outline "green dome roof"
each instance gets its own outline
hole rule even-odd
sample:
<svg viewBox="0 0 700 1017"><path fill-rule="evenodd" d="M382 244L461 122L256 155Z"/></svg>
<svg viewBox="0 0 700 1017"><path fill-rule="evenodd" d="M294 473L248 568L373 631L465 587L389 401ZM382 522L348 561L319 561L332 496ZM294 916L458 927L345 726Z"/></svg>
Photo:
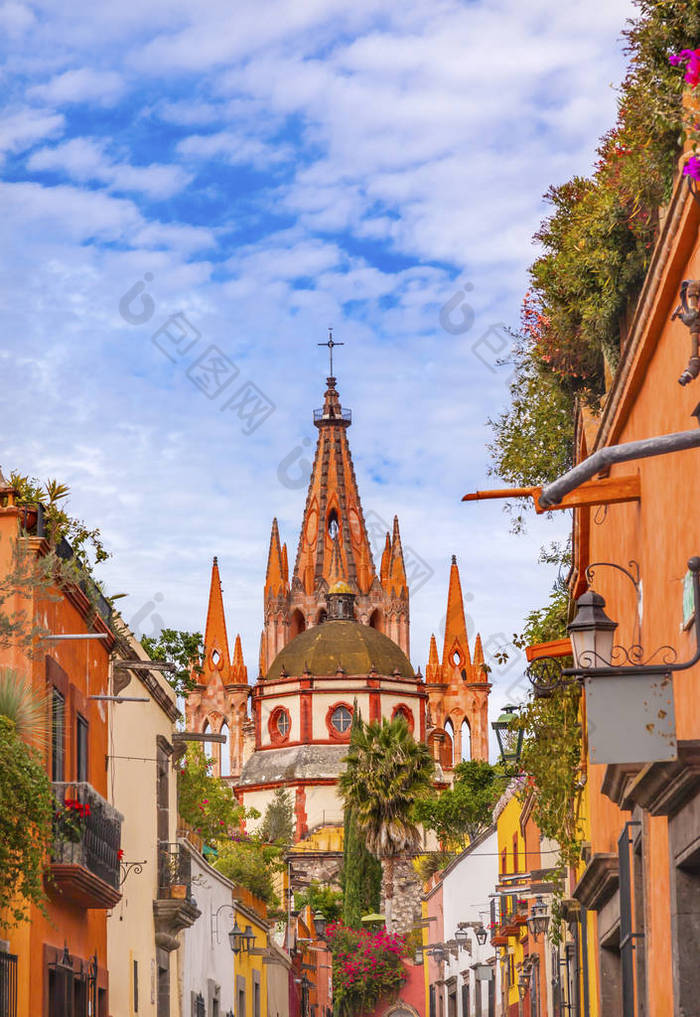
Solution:
<svg viewBox="0 0 700 1017"><path fill-rule="evenodd" d="M273 661L266 675L268 679L278 679L283 669L291 676L301 676L307 667L311 674L318 676L334 675L340 665L348 675L366 675L374 668L380 675L391 676L396 669L403 678L413 678L414 671L408 659L399 646L386 636L373 628L354 621L330 620L304 631L283 648Z"/></svg>

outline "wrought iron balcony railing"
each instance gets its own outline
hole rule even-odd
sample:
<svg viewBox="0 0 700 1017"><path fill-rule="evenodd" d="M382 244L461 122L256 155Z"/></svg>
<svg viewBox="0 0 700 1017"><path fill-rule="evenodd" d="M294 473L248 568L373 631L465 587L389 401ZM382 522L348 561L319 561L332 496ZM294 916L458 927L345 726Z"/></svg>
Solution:
<svg viewBox="0 0 700 1017"><path fill-rule="evenodd" d="M118 894L120 883L120 865L119 861L122 815L87 782L54 782L53 787L57 802L51 862L57 866L79 866L100 879Z"/></svg>
<svg viewBox="0 0 700 1017"><path fill-rule="evenodd" d="M17 1013L17 956L0 950L0 1017L16 1017Z"/></svg>
<svg viewBox="0 0 700 1017"><path fill-rule="evenodd" d="M190 853L178 843L160 842L158 856L158 895L160 899L169 899L180 897L188 900L191 896L191 885L192 881Z"/></svg>

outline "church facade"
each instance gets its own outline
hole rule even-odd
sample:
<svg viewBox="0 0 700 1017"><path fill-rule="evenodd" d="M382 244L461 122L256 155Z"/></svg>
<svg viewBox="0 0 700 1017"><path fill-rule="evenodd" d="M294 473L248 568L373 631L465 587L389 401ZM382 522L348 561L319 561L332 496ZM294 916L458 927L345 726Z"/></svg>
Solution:
<svg viewBox="0 0 700 1017"><path fill-rule="evenodd" d="M214 558L205 633L204 669L186 703L187 730L225 734L225 743L212 746L215 772L232 784L241 803L263 812L279 786L289 790L295 804L296 842L318 839L318 831L343 825L342 806L336 786L347 750L353 711L358 708L364 721L376 721L402 714L414 736L430 745L440 781L449 783L453 766L462 758L488 759L488 678L479 635L470 651L457 561L452 558L442 656L432 636L425 677L410 664L409 591L397 517L376 570L364 518L348 440L352 414L341 406L334 377L328 377L323 407L313 413L318 438L293 569L290 573L286 543L281 542L277 521L273 519L263 597L264 618L257 680L250 685L238 635L230 656L218 563Z"/></svg>

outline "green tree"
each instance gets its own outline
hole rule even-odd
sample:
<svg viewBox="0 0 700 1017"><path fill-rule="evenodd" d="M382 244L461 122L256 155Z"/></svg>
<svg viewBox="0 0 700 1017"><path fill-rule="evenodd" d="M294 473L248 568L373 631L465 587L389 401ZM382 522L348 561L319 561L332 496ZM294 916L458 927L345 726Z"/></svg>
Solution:
<svg viewBox="0 0 700 1017"><path fill-rule="evenodd" d="M234 883L244 887L262 900L272 909L277 910L280 906L280 900L275 889L279 874L284 870L283 848L278 845L266 844L255 836L248 837L239 835L237 839L217 842L218 856L214 863L214 867Z"/></svg>
<svg viewBox="0 0 700 1017"><path fill-rule="evenodd" d="M347 806L354 808L357 822L364 835L368 849L382 862L386 923L387 931L392 932L392 905L394 886L394 870L396 859L419 847L421 840L420 831L412 816L416 801L431 792L434 764L427 746L414 740L403 717L398 714L393 720L361 725L349 750L346 769L340 777L339 788Z"/></svg>
<svg viewBox="0 0 700 1017"><path fill-rule="evenodd" d="M70 515L62 504L70 496L70 488L54 479L49 480L43 485L39 479L13 471L10 476L10 483L18 493L17 505L30 506L43 505L45 510L44 522L48 538L55 546L64 538L70 543L76 564L91 576L94 566L110 558L112 554L107 551L102 541L101 533L98 528L90 528L85 522Z"/></svg>
<svg viewBox="0 0 700 1017"><path fill-rule="evenodd" d="M262 823L258 831L261 840L270 843L278 843L286 846L292 843L294 836L295 821L294 816L294 806L290 795L287 789L281 787L276 789L273 798L268 805L265 811Z"/></svg>
<svg viewBox="0 0 700 1017"><path fill-rule="evenodd" d="M344 811L343 865L341 876L341 883L343 890L343 922L345 926L360 929L362 915L378 912L380 907L382 874L381 865L377 858L368 851L364 836L357 821L356 811L353 806L346 805ZM350 737L351 746L355 744L357 734L361 729L362 724L359 710L355 701Z"/></svg>
<svg viewBox="0 0 700 1017"><path fill-rule="evenodd" d="M141 643L152 660L165 661L175 665L176 671L165 672L166 679L178 695L185 696L197 685L195 676L203 673L201 662L204 655L204 645L201 633L193 633L167 628L163 628L157 637L142 636Z"/></svg>
<svg viewBox="0 0 700 1017"><path fill-rule="evenodd" d="M453 786L444 790L435 798L419 800L415 808L415 818L428 829L433 830L446 847L462 850L491 824L493 809L509 778L502 767L493 765L481 760L471 760L457 764L454 771L455 777Z"/></svg>
<svg viewBox="0 0 700 1017"><path fill-rule="evenodd" d="M178 809L181 816L208 844L221 838L235 835L238 831L245 812L226 783L211 774L212 765L200 745L189 745L180 766L178 776Z"/></svg>
<svg viewBox="0 0 700 1017"><path fill-rule="evenodd" d="M8 928L28 919L28 906L31 902L43 909L45 900L43 877L46 857L52 841L52 824L56 802L41 757L18 737L14 722L7 717L0 714L0 857L0 909Z"/></svg>
<svg viewBox="0 0 700 1017"><path fill-rule="evenodd" d="M294 894L295 909L300 910L309 905L313 914L320 912L328 923L336 923L342 918L343 906L343 893L331 886L321 884L314 879L308 888Z"/></svg>

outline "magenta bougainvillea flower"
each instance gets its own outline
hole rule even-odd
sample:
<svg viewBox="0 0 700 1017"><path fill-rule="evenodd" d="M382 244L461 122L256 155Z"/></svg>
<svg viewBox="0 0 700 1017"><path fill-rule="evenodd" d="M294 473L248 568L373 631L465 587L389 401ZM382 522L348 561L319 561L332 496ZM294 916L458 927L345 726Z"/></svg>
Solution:
<svg viewBox="0 0 700 1017"><path fill-rule="evenodd" d="M700 159L696 156L691 156L683 169L683 174L696 181L700 181Z"/></svg>
<svg viewBox="0 0 700 1017"><path fill-rule="evenodd" d="M668 58L670 63L674 66L686 66L686 71L684 80L694 88L695 88L700 80L700 49L693 50L685 49L676 54L670 54Z"/></svg>

